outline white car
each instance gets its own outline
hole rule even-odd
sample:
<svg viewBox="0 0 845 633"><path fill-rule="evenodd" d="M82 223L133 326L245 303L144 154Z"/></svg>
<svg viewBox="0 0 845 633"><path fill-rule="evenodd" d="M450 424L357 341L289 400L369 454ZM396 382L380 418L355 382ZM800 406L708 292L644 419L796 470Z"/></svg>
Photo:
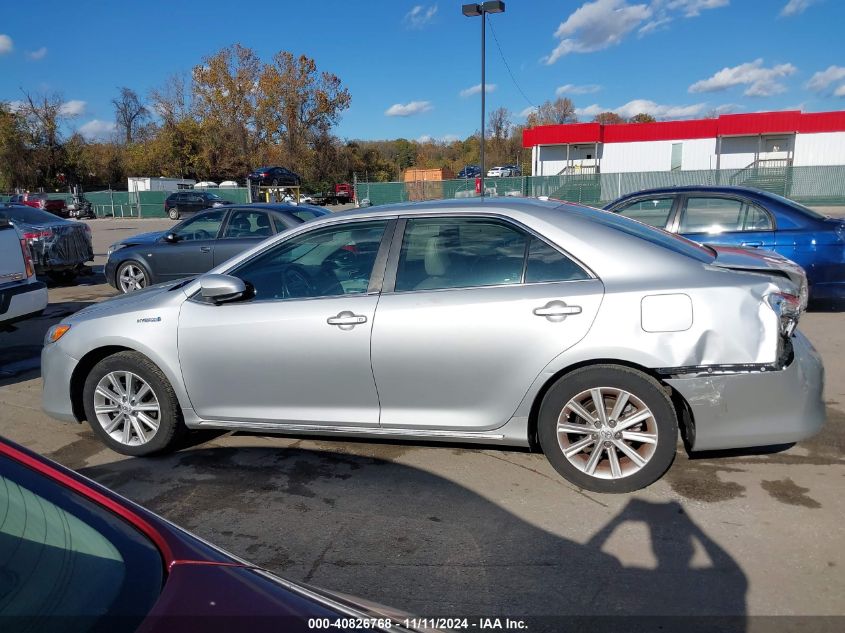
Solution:
<svg viewBox="0 0 845 633"><path fill-rule="evenodd" d="M48 304L48 294L46 284L36 280L33 262L26 241L22 239L15 228L5 220L0 220L0 325L18 321L40 313Z"/></svg>
<svg viewBox="0 0 845 633"><path fill-rule="evenodd" d="M503 177L509 175L509 168L502 166L496 166L487 171L487 177Z"/></svg>

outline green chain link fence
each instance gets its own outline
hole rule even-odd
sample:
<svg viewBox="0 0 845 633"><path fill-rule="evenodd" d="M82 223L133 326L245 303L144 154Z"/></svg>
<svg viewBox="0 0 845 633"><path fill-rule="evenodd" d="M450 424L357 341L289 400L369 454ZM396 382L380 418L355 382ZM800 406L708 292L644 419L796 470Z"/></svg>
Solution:
<svg viewBox="0 0 845 633"><path fill-rule="evenodd" d="M484 178L486 194L504 196L545 196L595 206L602 206L623 195L644 189L662 187L718 185L732 185L754 187L782 195L807 205L845 205L845 166L803 166L799 167L766 167L726 170L705 170L595 174L576 174L511 178ZM413 201L468 197L475 197L475 179L459 180L373 183L356 182L356 195L359 200L367 199L374 205Z"/></svg>

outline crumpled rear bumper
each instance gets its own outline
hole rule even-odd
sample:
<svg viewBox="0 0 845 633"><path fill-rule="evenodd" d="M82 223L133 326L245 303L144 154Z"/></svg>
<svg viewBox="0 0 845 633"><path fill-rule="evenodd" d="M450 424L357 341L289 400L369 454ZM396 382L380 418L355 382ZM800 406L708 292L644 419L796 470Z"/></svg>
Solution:
<svg viewBox="0 0 845 633"><path fill-rule="evenodd" d="M825 408L823 398L824 370L820 356L802 333L798 332L793 338L794 360L785 369L778 371L753 372L669 379L665 381L684 397L692 410L694 429L689 435L691 451L715 450L772 445L795 442L816 434L825 421Z"/></svg>

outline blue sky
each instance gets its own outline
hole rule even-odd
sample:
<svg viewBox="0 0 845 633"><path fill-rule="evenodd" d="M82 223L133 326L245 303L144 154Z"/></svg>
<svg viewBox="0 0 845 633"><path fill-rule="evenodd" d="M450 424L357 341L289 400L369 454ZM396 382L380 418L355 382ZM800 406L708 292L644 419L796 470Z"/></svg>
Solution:
<svg viewBox="0 0 845 633"><path fill-rule="evenodd" d="M239 3L210 0L196 3L154 0L141 3L41 1L35 24L31 6L18 1L6 6L0 29L0 101L17 101L24 91L61 91L74 118L71 125L91 135L104 134L114 118L110 101L121 85L145 94L173 73L190 71L205 56L236 42L253 48L263 59L282 49L315 57L319 69L336 73L350 90L353 102L335 132L343 138L462 138L478 129L479 93L480 19L461 16L460 1L423 2L398 0ZM845 46L842 39L845 5L841 0L506 0L507 11L489 18L515 80L526 96L519 93L488 27L487 56L488 110L505 105L519 122L529 107L555 97L558 90L572 97L584 121L600 110L616 110L626 117L644 110L662 119L689 118L715 110L741 112L800 108L806 111L845 110Z"/></svg>

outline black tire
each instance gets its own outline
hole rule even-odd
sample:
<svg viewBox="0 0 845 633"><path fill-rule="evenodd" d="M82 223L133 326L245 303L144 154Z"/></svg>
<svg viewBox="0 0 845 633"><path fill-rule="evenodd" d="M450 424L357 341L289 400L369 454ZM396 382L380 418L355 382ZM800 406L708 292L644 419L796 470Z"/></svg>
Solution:
<svg viewBox="0 0 845 633"><path fill-rule="evenodd" d="M115 275L115 286L121 293L126 294L145 288L150 285L150 275L142 265L136 261L131 259L123 262L118 266ZM143 274L143 284L136 288L124 288L120 278L129 266L136 268L139 272Z"/></svg>
<svg viewBox="0 0 845 633"><path fill-rule="evenodd" d="M617 365L595 365L576 370L562 377L548 390L541 404L538 421L538 436L543 452L551 464L564 478L583 489L605 493L627 493L646 487L660 478L668 469L674 460L678 439L678 426L677 415L668 394L657 380L637 370ZM657 437L652 450L644 444L634 444L633 450L645 449L646 454L653 450L644 465L634 471L636 464L620 450L616 448L615 442L622 439L615 436L609 422L594 433L596 438L602 437L601 432L609 432L612 437L603 436L611 442L601 441L602 456L597 462L596 472L606 472L611 468L609 451L614 451L616 465L622 464L621 476L606 478L588 473L575 465L564 454L558 432L558 419L565 406L578 395L595 388L605 388L625 391L646 406L653 413L642 425L650 425ZM573 444L577 437L587 438L588 433L567 435L564 431L560 436ZM590 461L587 457L593 453L577 452L573 459ZM581 426L581 417L570 413L572 422ZM629 431L636 432L640 425L634 425ZM633 470L627 476L623 470ZM595 449L588 444L585 448Z"/></svg>
<svg viewBox="0 0 845 633"><path fill-rule="evenodd" d="M168 212L168 217L172 220L179 220L180 218L180 213L178 207L172 207Z"/></svg>
<svg viewBox="0 0 845 633"><path fill-rule="evenodd" d="M105 358L95 365L87 377L83 389L83 403L86 417L93 431L104 444L114 451L124 455L137 456L145 456L172 450L186 432L180 406L171 385L159 367L144 355L134 351L124 351ZM94 408L94 394L100 380L108 374L117 371L130 371L146 381L157 398L160 409L159 428L147 443L132 446L124 444L112 438L98 421Z"/></svg>

